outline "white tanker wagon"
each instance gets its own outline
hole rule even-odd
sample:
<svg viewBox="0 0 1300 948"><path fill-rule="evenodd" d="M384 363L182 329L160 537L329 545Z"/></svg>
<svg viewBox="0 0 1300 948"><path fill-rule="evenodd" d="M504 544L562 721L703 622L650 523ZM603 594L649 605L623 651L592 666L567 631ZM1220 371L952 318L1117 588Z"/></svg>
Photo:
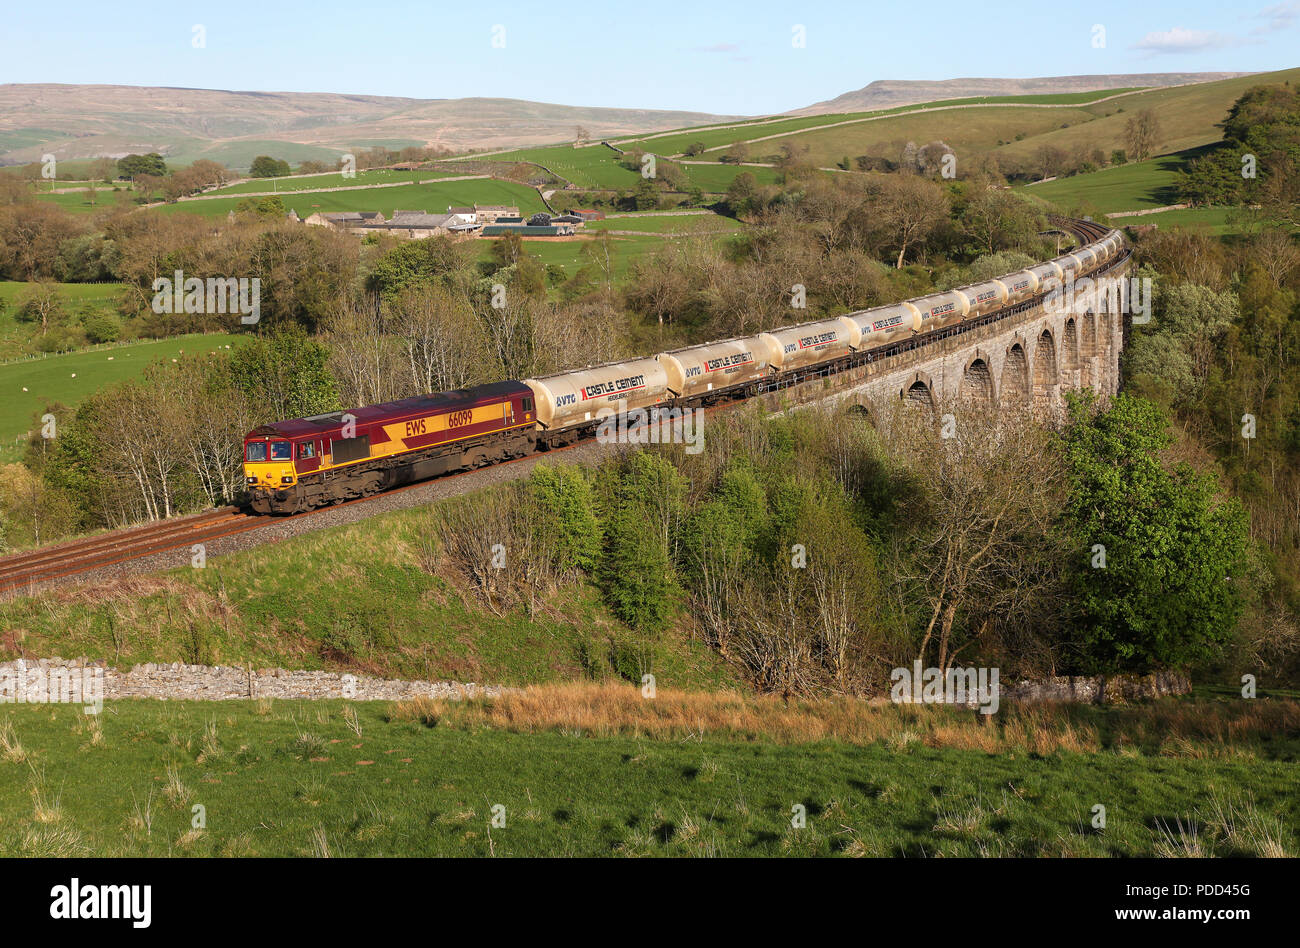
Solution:
<svg viewBox="0 0 1300 948"><path fill-rule="evenodd" d="M920 312L923 332L953 324L966 317L970 309L970 301L961 291L954 290L914 299L908 301Z"/></svg>
<svg viewBox="0 0 1300 948"><path fill-rule="evenodd" d="M577 438L577 429L597 421L597 414L606 408L622 415L630 410L655 406L669 398L666 372L657 358L650 357L624 362L607 364L523 381L536 395L537 420L543 431L574 430L571 439L542 439L549 443L566 443Z"/></svg>
<svg viewBox="0 0 1300 948"><path fill-rule="evenodd" d="M770 363L782 372L830 361L849 354L852 350L851 341L859 331L853 321L843 317L836 317L831 319L823 320L777 330L759 335L769 340L773 355Z"/></svg>
<svg viewBox="0 0 1300 948"><path fill-rule="evenodd" d="M1010 294L1007 286L999 280L993 280L983 283L960 288L958 292L967 298L968 306L965 318L973 318L1001 308L1007 304Z"/></svg>
<svg viewBox="0 0 1300 948"><path fill-rule="evenodd" d="M1004 285L1008 292L1007 305L1014 305L1034 295L1038 287L1038 278L1029 270L1024 270L1002 277L997 281Z"/></svg>
<svg viewBox="0 0 1300 948"><path fill-rule="evenodd" d="M668 392L676 398L703 397L705 401L715 401L719 396L708 398L710 394L729 390L761 380L769 374L774 351L769 335L760 335L726 340L683 348L655 356L666 372Z"/></svg>
<svg viewBox="0 0 1300 948"><path fill-rule="evenodd" d="M904 302L897 304L847 314L839 319L852 323L857 335L851 342L854 349L859 350L876 347L910 337L921 330L921 313L913 304Z"/></svg>

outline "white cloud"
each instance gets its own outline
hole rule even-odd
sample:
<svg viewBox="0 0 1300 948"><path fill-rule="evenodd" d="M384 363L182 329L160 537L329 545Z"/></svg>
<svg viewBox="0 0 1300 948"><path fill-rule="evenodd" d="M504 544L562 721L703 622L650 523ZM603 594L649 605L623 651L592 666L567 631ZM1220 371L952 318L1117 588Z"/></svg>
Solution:
<svg viewBox="0 0 1300 948"><path fill-rule="evenodd" d="M1254 18L1268 20L1266 24L1259 26L1252 30L1252 34L1264 34L1286 29L1290 27L1300 15L1300 3L1295 0L1288 1L1268 7L1256 14Z"/></svg>
<svg viewBox="0 0 1300 948"><path fill-rule="evenodd" d="M1232 35L1213 31L1187 29L1182 27L1175 27L1167 31L1152 31L1133 47L1153 53L1168 54L1193 53L1239 45L1244 41Z"/></svg>

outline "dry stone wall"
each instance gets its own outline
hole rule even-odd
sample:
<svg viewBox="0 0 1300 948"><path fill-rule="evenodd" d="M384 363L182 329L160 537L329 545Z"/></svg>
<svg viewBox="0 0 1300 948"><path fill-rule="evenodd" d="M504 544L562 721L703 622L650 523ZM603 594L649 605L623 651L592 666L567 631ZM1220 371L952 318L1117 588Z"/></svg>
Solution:
<svg viewBox="0 0 1300 948"><path fill-rule="evenodd" d="M146 698L165 700L314 699L397 700L424 697L457 700L476 697L493 697L516 689L448 681L393 680L325 671L272 669L254 670L246 667L153 663L138 664L125 671L85 658L66 660L58 657L38 660L26 659L0 663L0 704L17 700L42 701L49 682L60 677L81 680L86 673L104 675L98 686L103 699ZM1001 685L1000 699L1022 702L1082 703L1121 703L1189 693L1192 685L1186 673L1170 671L1141 676L1063 676Z"/></svg>
<svg viewBox="0 0 1300 948"><path fill-rule="evenodd" d="M393 680L326 671L244 668L229 666L145 663L123 671L92 660L51 658L0 663L0 677L13 683L24 682L34 700L42 682L51 679L54 673L81 677L86 670L103 669L102 693L105 701L123 698L150 698L166 700L224 700L258 698L305 699L403 700L419 696L454 700L481 696L492 697L507 689L473 683ZM3 698L11 701L12 685Z"/></svg>

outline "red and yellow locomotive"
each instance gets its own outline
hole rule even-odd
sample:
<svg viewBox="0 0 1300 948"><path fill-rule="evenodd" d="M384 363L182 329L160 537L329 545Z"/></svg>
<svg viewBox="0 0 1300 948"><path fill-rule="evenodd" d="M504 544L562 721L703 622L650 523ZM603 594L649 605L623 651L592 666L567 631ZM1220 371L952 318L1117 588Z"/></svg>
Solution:
<svg viewBox="0 0 1300 948"><path fill-rule="evenodd" d="M536 408L532 390L519 382L507 381L365 407L351 412L335 412L261 426L246 436L244 450L246 483L253 509L260 513L294 513L375 493L384 489L527 454L534 448Z"/></svg>

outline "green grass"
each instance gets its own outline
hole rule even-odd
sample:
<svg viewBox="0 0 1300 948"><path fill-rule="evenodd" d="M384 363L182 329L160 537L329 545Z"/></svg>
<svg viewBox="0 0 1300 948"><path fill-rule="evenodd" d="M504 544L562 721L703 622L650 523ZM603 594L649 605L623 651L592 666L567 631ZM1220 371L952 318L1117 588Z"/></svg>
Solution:
<svg viewBox="0 0 1300 948"><path fill-rule="evenodd" d="M1116 94L1133 91L1138 87L1124 89L1102 90L1058 94L975 97L931 101L887 109L850 113L837 113L800 117L746 127L686 131L668 136L617 140L617 145L626 148L635 147L665 155L680 154L694 142L702 142L710 149L731 144L741 140L800 132L842 122L878 116L896 115L928 109L970 105L1020 104L1063 105L1085 104Z"/></svg>
<svg viewBox="0 0 1300 948"><path fill-rule="evenodd" d="M608 218L587 223L583 230L588 233L613 230L620 231L634 231L654 234L715 233L735 232L744 228L744 224L735 219L712 213L684 215L660 214L645 216Z"/></svg>
<svg viewBox="0 0 1300 948"><path fill-rule="evenodd" d="M855 746L830 741L792 746L714 738L684 741L471 729L392 718L387 702L166 702L122 700L90 718L77 706L4 706L0 716L9 750L0 757L0 856L836 856L1153 856L1183 852L1177 826L1197 826L1199 843L1214 855L1250 855L1272 837L1294 855L1300 812L1294 759L1201 759L1130 752L1007 754L929 748L917 742ZM1107 807L1105 830L1090 827L1096 804ZM207 827L191 831L196 805L202 807ZM791 825L796 804L806 811L806 826ZM505 824L492 827L493 807Z"/></svg>
<svg viewBox="0 0 1300 948"><path fill-rule="evenodd" d="M321 531L211 560L205 570L190 569L188 552L176 551L178 569L160 576L127 601L82 590L77 595L15 599L0 603L0 630L23 628L26 654L83 655L123 662L170 661L238 664L248 660L256 667L343 668L388 676L517 684L627 674L647 662L668 686L710 688L735 681L722 662L701 643L682 637L637 635L610 619L594 589L568 589L541 605L531 617L521 608L494 614L429 570L426 549L434 528L428 507L377 516L363 522ZM326 588L347 588L346 602L319 593ZM0 660L19 656L8 654L0 636ZM119 631L120 654L109 628Z"/></svg>
<svg viewBox="0 0 1300 948"><path fill-rule="evenodd" d="M799 150L808 149L805 157L818 167L829 167L846 157L852 158L866 153L870 146L886 146L891 157L897 158L896 143L911 141L922 144L934 141L946 141L960 155L990 151L1020 135L1030 139L1057 130L1063 125L1091 123L1097 118L1082 106L1046 109L1007 104L997 107L953 108L954 102L936 104L946 110L903 114L884 113L884 117L876 120L820 129L755 143L749 146L750 161L764 160L764 156L777 155L786 143ZM710 152L705 157L715 157L722 152Z"/></svg>
<svg viewBox="0 0 1300 948"><path fill-rule="evenodd" d="M1198 157L1206 151L1203 147L1083 174L1018 188L1020 193L1051 202L1068 211L1077 205L1087 205L1102 213L1153 208L1178 203L1176 185L1178 173L1184 170L1188 160Z"/></svg>
<svg viewBox="0 0 1300 948"><path fill-rule="evenodd" d="M237 343L241 337L226 334L176 336L170 339L129 344L0 364L0 461L16 460L27 432L32 429L34 417L55 401L73 407L87 396L107 385L139 374L152 360L176 358L182 351L193 352L214 350L219 346Z"/></svg>
<svg viewBox="0 0 1300 948"><path fill-rule="evenodd" d="M737 175L743 172L751 173L759 185L777 185L780 172L776 168L727 165L719 164L682 164L682 168L686 173L692 184L699 187L706 192L715 193L725 193Z"/></svg>
<svg viewBox="0 0 1300 948"><path fill-rule="evenodd" d="M404 171L385 169L358 171L353 178L345 178L341 173L335 174L256 179L208 192L213 195L259 193L265 191L275 191L279 192L323 189L335 187L360 187L375 184L387 184L401 182L413 182L452 176L451 173L426 170Z"/></svg>
<svg viewBox="0 0 1300 948"><path fill-rule="evenodd" d="M475 204L517 205L525 215L547 210L536 190L523 185L496 180L476 179L429 184L335 192L287 194L280 196L287 210L292 209L304 218L315 212L356 211L380 211L389 217L396 209L425 210L431 213L445 213L447 206L467 206ZM246 198L231 197L166 205L158 209L164 213L189 213L209 217L225 216Z"/></svg>
<svg viewBox="0 0 1300 948"><path fill-rule="evenodd" d="M127 188L114 192L110 186L100 186L92 204L89 191L58 194L39 193L34 196L37 201L54 204L70 212L91 214L112 209L117 206L133 206L134 192Z"/></svg>
<svg viewBox="0 0 1300 948"><path fill-rule="evenodd" d="M16 317L17 302L27 284L20 281L0 281L0 300L5 304L0 313L0 363L28 354L39 332L39 325L19 322ZM78 310L82 308L115 311L117 299L124 285L115 283L91 284L59 283L58 289L69 309Z"/></svg>
<svg viewBox="0 0 1300 948"><path fill-rule="evenodd" d="M641 181L639 172L624 168L618 164L621 156L606 146L597 145L575 149L571 146L522 149L490 157L492 161L509 161L532 162L542 165L580 188L597 189L631 190Z"/></svg>
<svg viewBox="0 0 1300 948"><path fill-rule="evenodd" d="M1203 228L1215 236L1242 233L1246 214L1239 208L1217 207L1201 207L1166 211L1148 215L1119 217L1110 217L1109 222L1115 226L1132 226L1157 225L1161 230L1173 227L1184 227Z"/></svg>

